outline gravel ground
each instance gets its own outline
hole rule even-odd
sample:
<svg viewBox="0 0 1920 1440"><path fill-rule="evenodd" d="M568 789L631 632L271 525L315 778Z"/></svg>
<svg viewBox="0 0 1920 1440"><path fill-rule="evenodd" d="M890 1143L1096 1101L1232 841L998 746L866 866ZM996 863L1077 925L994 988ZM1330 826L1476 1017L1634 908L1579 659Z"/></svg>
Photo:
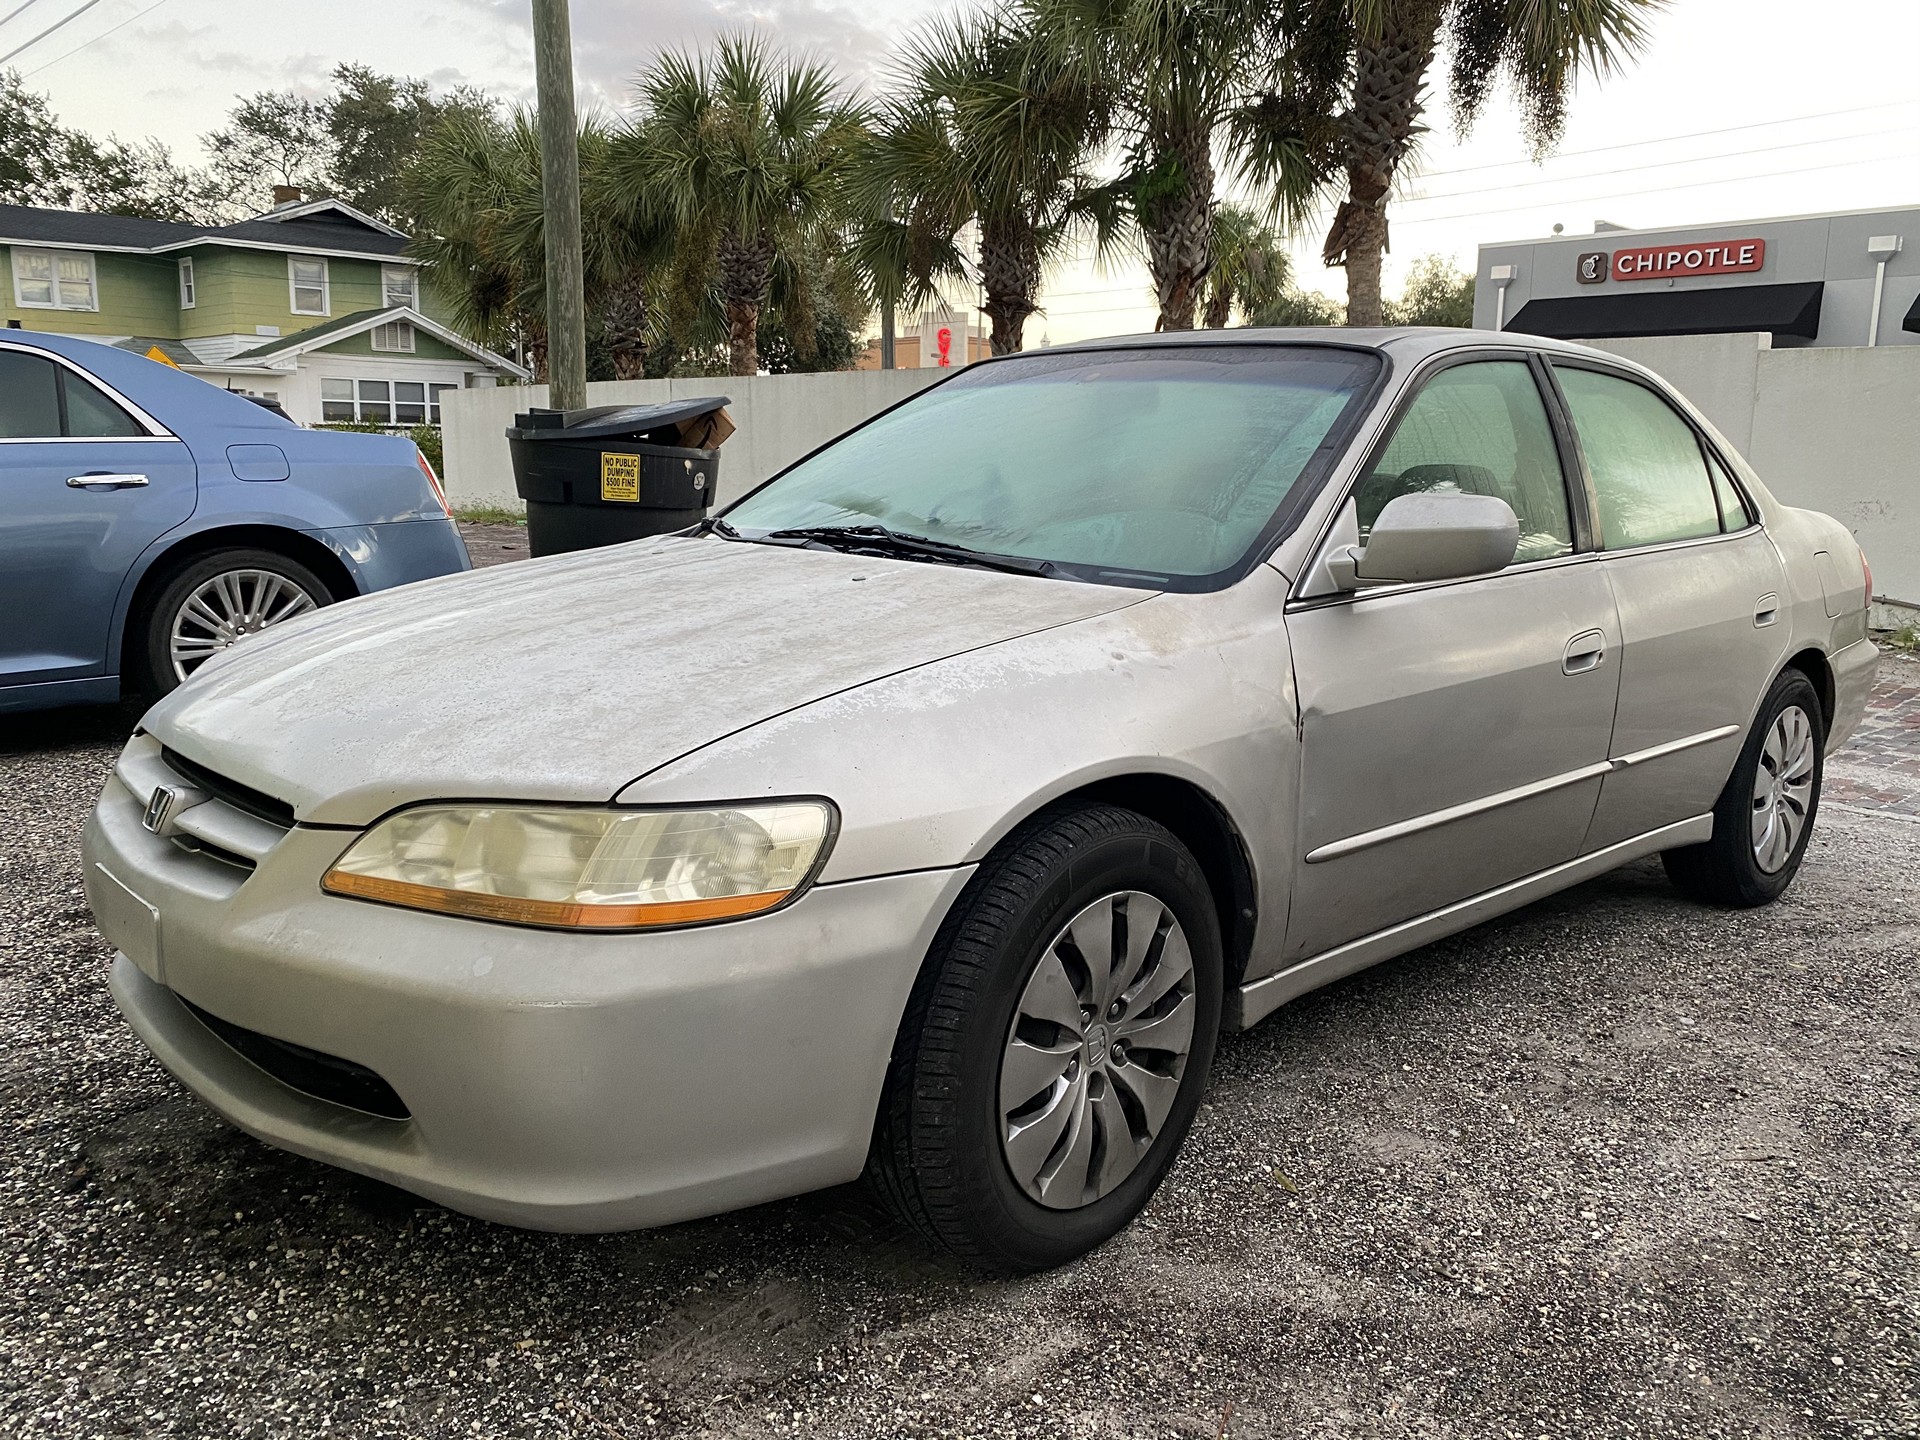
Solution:
<svg viewBox="0 0 1920 1440"><path fill-rule="evenodd" d="M0 724L0 1435L14 1436L1070 1436L1503 1437L1920 1435L1916 1230L1920 1225L1919 820L1891 809L1829 805L1795 890L1766 912L1714 913L1678 900L1654 862L1632 867L1306 998L1221 1048L1211 1099L1179 1164L1140 1223L1096 1255L1045 1277L986 1283L922 1249L851 1187L652 1233L551 1237L494 1227L255 1143L194 1102L134 1042L113 1010L78 877L76 834L132 712L49 713ZM1884 708L1876 734L1920 738L1919 706ZM1881 754L1854 787L1886 794L1900 772ZM1920 683L1920 664L1890 662L1889 686Z"/></svg>

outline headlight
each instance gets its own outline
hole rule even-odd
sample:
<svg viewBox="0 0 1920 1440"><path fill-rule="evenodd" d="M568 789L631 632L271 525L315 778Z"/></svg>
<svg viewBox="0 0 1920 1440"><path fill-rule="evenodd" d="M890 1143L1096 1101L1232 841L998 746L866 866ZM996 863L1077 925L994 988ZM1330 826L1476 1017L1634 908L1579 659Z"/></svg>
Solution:
<svg viewBox="0 0 1920 1440"><path fill-rule="evenodd" d="M631 929L737 918L772 909L794 895L814 874L832 833L835 812L824 801L798 800L703 809L624 810L543 808L513 805L427 806L405 810L378 823L351 846L325 875L322 888L331 893L480 919L568 929Z"/></svg>

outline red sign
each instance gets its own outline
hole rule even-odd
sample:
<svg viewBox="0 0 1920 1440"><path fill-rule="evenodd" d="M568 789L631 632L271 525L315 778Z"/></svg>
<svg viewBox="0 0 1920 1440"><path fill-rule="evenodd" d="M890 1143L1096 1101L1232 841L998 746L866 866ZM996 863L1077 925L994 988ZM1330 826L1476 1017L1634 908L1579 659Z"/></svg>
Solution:
<svg viewBox="0 0 1920 1440"><path fill-rule="evenodd" d="M1761 270L1764 262L1765 240L1758 238L1638 248L1615 251L1612 257L1613 279L1624 281L1748 272Z"/></svg>
<svg viewBox="0 0 1920 1440"><path fill-rule="evenodd" d="M951 367L952 332L950 328L942 326L937 330L938 367Z"/></svg>

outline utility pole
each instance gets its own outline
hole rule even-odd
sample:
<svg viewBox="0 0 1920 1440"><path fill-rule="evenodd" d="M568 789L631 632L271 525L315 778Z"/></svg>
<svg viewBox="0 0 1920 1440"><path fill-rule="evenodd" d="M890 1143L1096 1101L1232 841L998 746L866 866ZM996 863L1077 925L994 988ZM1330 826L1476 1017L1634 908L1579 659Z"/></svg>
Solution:
<svg viewBox="0 0 1920 1440"><path fill-rule="evenodd" d="M560 410L582 409L586 403L586 366L579 163L568 0L532 0L537 92L542 164L548 336L549 407Z"/></svg>

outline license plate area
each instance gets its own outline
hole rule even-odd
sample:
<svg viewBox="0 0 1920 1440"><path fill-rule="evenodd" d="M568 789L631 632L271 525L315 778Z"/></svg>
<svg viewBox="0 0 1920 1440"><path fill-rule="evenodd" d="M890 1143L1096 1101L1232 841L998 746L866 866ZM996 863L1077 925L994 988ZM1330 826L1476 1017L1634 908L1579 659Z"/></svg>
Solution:
<svg viewBox="0 0 1920 1440"><path fill-rule="evenodd" d="M152 981L163 983L158 909L142 898L103 865L96 862L90 868L87 878L88 898L99 930L114 948L125 954Z"/></svg>

